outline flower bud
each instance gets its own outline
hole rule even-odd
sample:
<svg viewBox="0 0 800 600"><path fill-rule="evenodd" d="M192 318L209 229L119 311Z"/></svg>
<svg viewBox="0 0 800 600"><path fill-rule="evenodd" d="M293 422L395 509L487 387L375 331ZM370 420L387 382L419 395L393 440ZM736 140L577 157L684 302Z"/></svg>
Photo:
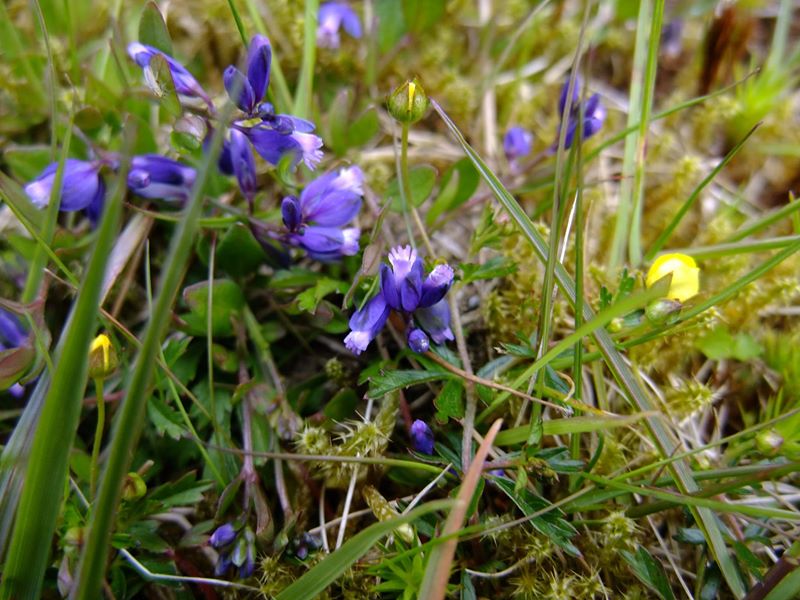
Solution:
<svg viewBox="0 0 800 600"><path fill-rule="evenodd" d="M652 302L645 308L645 315L648 321L653 325L659 326L665 324L680 312L682 306L680 302L664 298Z"/></svg>
<svg viewBox="0 0 800 600"><path fill-rule="evenodd" d="M89 376L93 379L104 379L114 373L118 366L119 362L116 352L109 338L104 334L99 334L93 341L90 347L89 356Z"/></svg>
<svg viewBox="0 0 800 600"><path fill-rule="evenodd" d="M655 283L668 275L672 275L670 287L666 297L682 303L699 293L699 270L693 258L687 255L678 253L661 255L653 264L647 273L646 282L647 288L652 287Z"/></svg>
<svg viewBox="0 0 800 600"><path fill-rule="evenodd" d="M135 472L130 472L127 475L123 483L122 492L122 499L128 501L136 500L144 496L147 491L147 485L139 474Z"/></svg>
<svg viewBox="0 0 800 600"><path fill-rule="evenodd" d="M387 102L389 113L398 121L402 123L413 123L419 121L424 115L428 107L428 99L421 85L415 77L412 81L408 81L394 90Z"/></svg>
<svg viewBox="0 0 800 600"><path fill-rule="evenodd" d="M769 456L775 456L780 450L784 443L784 438L775 429L763 430L756 436L755 443L758 450L763 454Z"/></svg>

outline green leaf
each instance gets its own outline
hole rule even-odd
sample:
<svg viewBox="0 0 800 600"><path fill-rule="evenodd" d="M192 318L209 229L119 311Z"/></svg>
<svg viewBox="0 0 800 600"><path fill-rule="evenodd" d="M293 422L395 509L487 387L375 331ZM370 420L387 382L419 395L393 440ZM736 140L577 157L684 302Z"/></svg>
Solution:
<svg viewBox="0 0 800 600"><path fill-rule="evenodd" d="M181 115L182 110L175 86L174 80L166 60L162 55L154 55L149 64L144 70L144 74L145 82L154 95L159 99L160 105L171 117L176 118Z"/></svg>
<svg viewBox="0 0 800 600"><path fill-rule="evenodd" d="M348 147L348 141L349 115L352 102L352 91L348 88L343 88L336 95L329 109L327 118L328 126L328 136L325 143L338 155L344 154Z"/></svg>
<svg viewBox="0 0 800 600"><path fill-rule="evenodd" d="M245 304L244 294L239 286L233 281L226 279L218 279L213 282L213 298L211 320L211 329L213 337L224 337L233 335L233 326L232 319L240 314ZM191 312L182 317L192 335L206 335L208 324L208 307L209 287L208 282L204 281L192 285L184 289L183 298Z"/></svg>
<svg viewBox="0 0 800 600"><path fill-rule="evenodd" d="M248 227L240 223L236 223L227 231L218 244L216 252L216 263L218 267L233 277L243 277L255 272L266 259L266 254Z"/></svg>
<svg viewBox="0 0 800 600"><path fill-rule="evenodd" d="M383 537L406 523L410 523L431 512L446 510L453 506L455 502L448 500L442 500L427 503L407 514L373 524L352 537L337 550L328 556L276 596L276 600L310 600L317 597L321 593L354 563L363 556Z"/></svg>
<svg viewBox="0 0 800 600"><path fill-rule="evenodd" d="M157 396L152 396L148 402L148 415L155 428L159 435L167 435L173 439L178 440L183 436L186 431L181 417L178 413L167 405Z"/></svg>
<svg viewBox="0 0 800 600"><path fill-rule="evenodd" d="M675 598L665 572L661 563L654 559L646 549L640 546L635 554L628 551L622 551L623 556L626 561L631 566L636 577L643 583L659 594L659 597L665 600L674 600Z"/></svg>
<svg viewBox="0 0 800 600"><path fill-rule="evenodd" d="M373 376L369 378L370 386L368 392L370 398L378 399L391 392L422 383L445 379L450 379L455 376L448 371L442 370L415 371L389 371L382 374Z"/></svg>
<svg viewBox="0 0 800 600"><path fill-rule="evenodd" d="M165 21L154 1L150 1L145 6L140 19L139 28L138 41L143 44L152 46L172 57L173 51L171 39Z"/></svg>
<svg viewBox="0 0 800 600"><path fill-rule="evenodd" d="M348 148L356 148L365 145L376 136L380 129L380 123L377 110L371 106L348 124L347 135L347 144Z"/></svg>
<svg viewBox="0 0 800 600"><path fill-rule="evenodd" d="M711 360L734 359L744 362L760 356L765 351L755 338L746 332L732 334L726 326L718 326L706 335L696 341L696 346Z"/></svg>
<svg viewBox="0 0 800 600"><path fill-rule="evenodd" d="M464 389L460 380L454 378L447 381L434 401L437 411L435 415L436 420L441 423L446 423L448 419L459 419L464 417L464 410L463 395Z"/></svg>
<svg viewBox="0 0 800 600"><path fill-rule="evenodd" d="M396 0L376 0L375 5L375 13L377 17L377 33L378 47L381 54L385 54L393 49L407 31L407 27L404 15L402 4Z"/></svg>
<svg viewBox="0 0 800 600"><path fill-rule="evenodd" d="M345 293L349 286L345 281L335 280L325 277L317 278L315 285L301 293L297 297L297 303L300 310L314 314L320 302L328 295L334 292L341 294Z"/></svg>
<svg viewBox="0 0 800 600"><path fill-rule="evenodd" d="M17 217L23 219L36 231L41 231L44 220L43 213L35 207L19 184L2 172L0 172L0 196L9 206Z"/></svg>
<svg viewBox="0 0 800 600"><path fill-rule="evenodd" d="M307 287L314 284L319 276L319 274L313 271L296 267L286 270L280 270L275 273L267 286L271 289L288 289L302 287Z"/></svg>
<svg viewBox="0 0 800 600"><path fill-rule="evenodd" d="M433 190L436 180L436 170L432 167L428 165L421 165L410 169L409 176L409 183L411 195L410 201L414 206L418 207L426 200ZM392 209L398 212L402 211L402 203L399 186L399 179L395 178L389 184L386 191L386 196L391 205Z"/></svg>
<svg viewBox="0 0 800 600"><path fill-rule="evenodd" d="M440 215L456 209L472 197L480 182L480 176L468 158L462 158L447 169L442 177L439 194L427 212L426 217L426 223L432 226Z"/></svg>
<svg viewBox="0 0 800 600"><path fill-rule="evenodd" d="M511 260L504 256L497 256L491 258L482 264L462 263L460 267L463 273L462 280L464 284L479 280L498 278L506 276L516 271L517 265Z"/></svg>

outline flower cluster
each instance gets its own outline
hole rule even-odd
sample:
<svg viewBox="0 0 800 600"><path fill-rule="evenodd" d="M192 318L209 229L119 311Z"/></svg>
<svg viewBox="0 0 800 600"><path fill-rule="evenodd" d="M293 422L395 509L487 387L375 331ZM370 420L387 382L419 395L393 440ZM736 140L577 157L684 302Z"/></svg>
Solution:
<svg viewBox="0 0 800 600"><path fill-rule="evenodd" d="M209 544L218 551L219 556L215 568L215 576L223 576L233 567L238 568L238 577L242 579L249 577L253 574L255 566L255 535L249 526L236 526L232 523L226 523L216 529L209 539Z"/></svg>
<svg viewBox="0 0 800 600"><path fill-rule="evenodd" d="M345 225L354 219L360 209L363 195L363 173L359 167L355 166L327 173L312 181L302 192L299 197L287 196L282 200L281 211L285 230L280 238L285 244L303 248L312 258L325 261L356 254L359 248L360 229L356 227L345 228Z"/></svg>
<svg viewBox="0 0 800 600"><path fill-rule="evenodd" d="M454 339L450 326L450 309L444 297L452 284L454 275L453 269L448 264L438 264L425 278L422 260L410 246L392 248L389 254L390 267L385 264L380 265L380 291L359 310L353 314L349 322L350 332L344 340L347 348L355 354L360 354L377 335L383 327L391 311L396 311L406 323L408 346L417 353L427 352L430 345L429 335L437 345Z"/></svg>
<svg viewBox="0 0 800 600"><path fill-rule="evenodd" d="M127 178L127 185L130 191L143 198L180 202L187 200L196 176L195 169L172 159L154 154L133 156ZM84 211L92 222L96 224L102 212L106 196L106 187L102 174L104 168L115 172L119 167L119 160L115 155L111 154L103 158L89 161L74 159L66 159L59 196L61 211ZM41 209L48 205L55 182L58 163L48 165L34 180L25 185L25 192L35 206Z"/></svg>
<svg viewBox="0 0 800 600"><path fill-rule="evenodd" d="M562 117L566 107L567 113L565 144L565 148L570 148L578 131L581 114L581 105L580 101L581 83L580 77L576 77L571 98L567 107L569 87L569 79L563 84L559 99L559 116ZM582 108L583 117L582 128L582 137L584 141L598 132L601 128L606 116L606 111L600 100L599 94L595 93L586 100ZM562 121L559 126L553 149L557 147L561 129L566 124Z"/></svg>

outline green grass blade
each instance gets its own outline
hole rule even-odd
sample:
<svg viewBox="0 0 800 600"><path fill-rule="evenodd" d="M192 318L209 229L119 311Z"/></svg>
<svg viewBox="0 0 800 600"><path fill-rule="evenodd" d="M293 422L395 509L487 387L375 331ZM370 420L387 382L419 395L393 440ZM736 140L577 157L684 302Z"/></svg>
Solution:
<svg viewBox="0 0 800 600"><path fill-rule="evenodd" d="M632 266L638 266L642 260L641 239L641 225L644 201L645 181L645 153L650 116L652 109L658 58L660 37L664 8L664 0L656 0L649 25L649 29L637 30L637 51L639 42L639 34L643 34L648 41L646 64L641 83L642 94L641 102L632 113L638 113L639 127L636 138L636 162L633 185L632 208L632 215L628 245L630 262Z"/></svg>
<svg viewBox="0 0 800 600"><path fill-rule="evenodd" d="M638 132L649 123L642 118L643 98L643 84L647 58L648 39L650 32L650 17L652 10L652 0L642 0L639 4L635 46L634 50L629 97L628 128L638 135L626 135L622 169L622 178L619 191L619 202L613 238L609 255L609 267L616 268L622 263L626 254L625 247L633 217L633 187L637 161L637 150L639 143ZM634 123L639 126L634 128Z"/></svg>
<svg viewBox="0 0 800 600"><path fill-rule="evenodd" d="M555 435L576 434L603 431L632 424L647 416L640 414L635 415L610 417L590 416L585 416L556 419L550 419L543 421L543 435ZM507 446L525 442L529 433L529 426L522 426L500 432L495 441L495 446Z"/></svg>
<svg viewBox="0 0 800 600"><path fill-rule="evenodd" d="M306 119L311 118L311 103L316 55L317 31L319 0L305 0L303 56L300 73L295 94L294 115Z"/></svg>
<svg viewBox="0 0 800 600"><path fill-rule="evenodd" d="M493 193L530 243L541 262L545 263L547 259L547 246L532 222L513 197L465 139L458 128L433 99L431 103ZM592 335L608 367L629 399L640 411L650 413L655 407L605 329L596 329ZM734 562L729 553L713 513L708 508L696 508L694 513L699 525L703 530L712 555L719 566L727 583L737 598L743 597L745 592L744 585ZM647 417L647 425L661 455L665 457L674 454L679 446L660 417ZM698 487L686 462L678 460L669 466L683 494L688 494L697 491ZM556 280L564 295L574 307L576 301L574 284L568 272L559 263L556 267ZM595 316L590 307L584 301L584 321L591 321Z"/></svg>
<svg viewBox="0 0 800 600"><path fill-rule="evenodd" d="M440 500L427 503L404 515L376 523L368 527L351 538L337 550L331 554L276 596L276 600L310 600L317 597L321 593L354 563L371 549L380 539L394 530L401 525L412 522L420 517L435 511L447 510L453 506L454 500Z"/></svg>
<svg viewBox="0 0 800 600"><path fill-rule="evenodd" d="M661 233L647 253L645 259L648 261L652 260L658 252L662 249L682 220L699 197L701 192L732 159L755 131L759 127L761 123L757 123L726 155L706 177L700 182L687 199L681 206L665 229Z"/></svg>
<svg viewBox="0 0 800 600"><path fill-rule="evenodd" d="M100 298L106 265L118 229L126 183L127 166L123 165L116 180L113 194L107 203L87 271L65 331L64 343L57 355L51 384L44 401L26 467L25 482L20 500L7 558L0 595L5 600L39 598L67 474L67 462L79 420L88 365L89 347L95 332Z"/></svg>
<svg viewBox="0 0 800 600"><path fill-rule="evenodd" d="M188 203L175 233L164 268L156 301L139 351L126 384L127 394L118 414L110 439L107 463L103 472L82 555L76 582L74 597L79 600L93 600L99 597L105 569L107 553L124 477L127 471L136 441L143 425L146 402L163 334L172 314L172 308L199 226L205 187L221 148L224 127L219 127L213 136L210 149L204 156ZM231 106L227 104L220 120L226 124L230 116Z"/></svg>

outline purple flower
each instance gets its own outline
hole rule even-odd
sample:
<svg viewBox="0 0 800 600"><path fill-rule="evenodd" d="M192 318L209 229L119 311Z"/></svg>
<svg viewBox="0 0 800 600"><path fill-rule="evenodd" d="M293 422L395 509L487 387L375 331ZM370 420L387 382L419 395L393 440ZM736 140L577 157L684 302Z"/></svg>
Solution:
<svg viewBox="0 0 800 600"><path fill-rule="evenodd" d="M230 133L230 143L228 153L232 169L236 176L241 190L246 199L251 203L257 191L256 169L254 156L249 142L246 136L238 130L232 129Z"/></svg>
<svg viewBox="0 0 800 600"><path fill-rule="evenodd" d="M312 257L321 260L332 260L340 257L354 255L359 251L358 240L360 233L359 228L345 228L344 226L355 218L361 206L363 174L359 167L354 166L327 173L315 179L302 192L299 198L292 196L287 197L282 201L281 210L284 224L287 230L284 240L288 244L304 248Z"/></svg>
<svg viewBox="0 0 800 600"><path fill-rule="evenodd" d="M75 159L67 159L65 163L61 188L59 210L64 211L74 211L87 209L90 205L97 204L102 205L105 195L105 185L100 174L101 163L97 161L86 161ZM41 209L48 205L55 180L58 163L53 163L46 167L39 176L25 186L25 192L35 206Z"/></svg>
<svg viewBox="0 0 800 600"><path fill-rule="evenodd" d="M415 353L424 353L428 351L430 346L430 341L426 333L421 329L415 328L413 329L409 329L407 340L408 345Z"/></svg>
<svg viewBox="0 0 800 600"><path fill-rule="evenodd" d="M519 126L509 128L504 137L503 144L504 151L506 156L509 161L513 161L526 156L531 153L533 137L530 132Z"/></svg>
<svg viewBox="0 0 800 600"><path fill-rule="evenodd" d="M227 67L223 76L224 83L227 93L240 109L249 115L253 115L264 96L269 85L271 57L271 48L269 40L265 36L257 35L252 38L249 48L246 69L247 73L246 77L234 64ZM239 89L238 97L234 98L234 92Z"/></svg>
<svg viewBox="0 0 800 600"><path fill-rule="evenodd" d="M567 129L565 137L565 148L571 148L578 129L580 114L580 105L579 101L581 81L576 77L572 97L567 108L567 96L569 85L568 79L561 90L559 101L559 115L563 116L565 106L568 112L567 119ZM583 106L583 121L582 140L586 140L600 130L605 119L606 113L605 109L600 101L599 95L595 93L587 99ZM550 151L555 151L558 143L557 139ZM560 134L563 121L559 126L557 138Z"/></svg>
<svg viewBox="0 0 800 600"><path fill-rule="evenodd" d="M430 428L424 421L418 419L413 422L410 430L410 434L413 448L417 451L428 455L432 455L434 450L434 436L432 431Z"/></svg>
<svg viewBox="0 0 800 600"><path fill-rule="evenodd" d="M144 70L146 80L152 78L152 74L149 68L152 60L156 55L162 56L166 61L174 82L176 92L180 95L187 97L194 97L202 99L213 111L213 104L209 97L197 81L185 67L171 57L154 47L145 45L138 42L132 42L127 48L129 56Z"/></svg>
<svg viewBox="0 0 800 600"><path fill-rule="evenodd" d="M323 156L321 149L323 145L322 139L316 135L293 127L293 123L284 115L278 115L280 130L272 123L265 122L243 130L250 140L257 153L270 164L277 165L285 154L291 154L293 164L303 161L309 169L314 169ZM310 128L313 132L313 124Z"/></svg>
<svg viewBox="0 0 800 600"><path fill-rule="evenodd" d="M383 327L391 311L382 294L378 294L368 301L364 307L352 315L349 322L350 332L346 337L344 341L346 347L355 354L360 354L377 335Z"/></svg>
<svg viewBox="0 0 800 600"><path fill-rule="evenodd" d="M209 544L213 547L219 549L229 545L235 540L237 531L231 523L225 523L214 531L209 540Z"/></svg>
<svg viewBox="0 0 800 600"><path fill-rule="evenodd" d="M436 344L442 344L447 340L453 341L454 336L450 327L450 321L451 317L449 305L444 298L435 304L429 307L421 307L414 313L414 317L419 324L431 337Z"/></svg>
<svg viewBox="0 0 800 600"><path fill-rule="evenodd" d="M445 264L438 265L423 279L423 265L416 253L410 246L392 248L389 254L390 267L385 264L381 265L380 276L380 291L363 309L354 313L350 321L351 332L345 339L346 347L356 354L362 352L382 328L390 311L394 308L407 324L407 343L414 352L427 352L430 344L428 336L438 345L454 338L450 325L450 309L444 297L452 284L454 276L452 268Z"/></svg>
<svg viewBox="0 0 800 600"><path fill-rule="evenodd" d="M342 2L326 2L319 6L317 36L317 44L321 47L335 49L340 46L339 30L343 26L345 31L353 38L361 38L362 32L359 17L350 6Z"/></svg>
<svg viewBox="0 0 800 600"><path fill-rule="evenodd" d="M174 160L156 154L148 154L133 157L127 179L128 188L138 195L144 198L183 202L187 200L196 177L195 169Z"/></svg>
<svg viewBox="0 0 800 600"><path fill-rule="evenodd" d="M13 353L17 357L4 364L0 361L0 372L0 390L7 390L12 396L19 398L24 394L25 388L17 382L29 368L30 362L33 358L33 351L28 340L29 336L18 318L12 313L0 307L0 354L9 351L7 356L4 353L3 360ZM20 362L18 358L30 354L30 359ZM28 351L16 350L27 345Z"/></svg>

